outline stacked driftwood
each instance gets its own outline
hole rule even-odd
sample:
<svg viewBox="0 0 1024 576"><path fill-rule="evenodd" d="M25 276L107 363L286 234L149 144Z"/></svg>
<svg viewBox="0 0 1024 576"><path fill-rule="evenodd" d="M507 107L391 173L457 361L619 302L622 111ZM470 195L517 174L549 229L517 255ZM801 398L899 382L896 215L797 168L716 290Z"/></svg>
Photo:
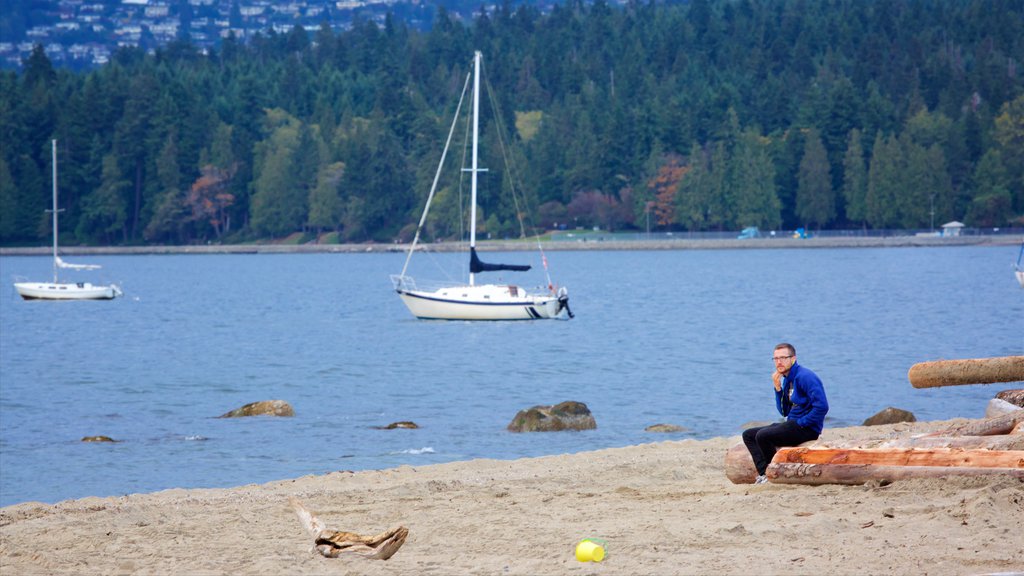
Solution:
<svg viewBox="0 0 1024 576"><path fill-rule="evenodd" d="M999 416L958 426L939 432L903 438L832 444L818 442L778 450L765 474L772 483L808 484L860 484L870 481L891 481L909 478L928 478L958 476L1000 475L1024 479L1024 408ZM918 388L976 383L1024 381L1024 356L931 362L913 365L909 373L911 384ZM741 442L726 454L726 474L733 483L752 483L756 473L746 448Z"/></svg>

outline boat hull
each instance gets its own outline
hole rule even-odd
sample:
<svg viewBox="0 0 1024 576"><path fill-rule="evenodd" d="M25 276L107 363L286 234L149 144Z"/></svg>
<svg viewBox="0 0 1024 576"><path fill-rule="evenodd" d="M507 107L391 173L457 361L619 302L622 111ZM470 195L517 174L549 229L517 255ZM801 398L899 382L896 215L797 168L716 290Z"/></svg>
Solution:
<svg viewBox="0 0 1024 576"><path fill-rule="evenodd" d="M466 320L533 320L558 318L562 307L556 296L530 294L515 286L503 285L480 285L443 288L433 291L408 290L400 288L396 289L402 300L413 315L421 319Z"/></svg>
<svg viewBox="0 0 1024 576"><path fill-rule="evenodd" d="M63 283L41 282L22 282L14 285L17 292L24 300L109 300L121 295L121 290L113 285L102 286L89 283Z"/></svg>

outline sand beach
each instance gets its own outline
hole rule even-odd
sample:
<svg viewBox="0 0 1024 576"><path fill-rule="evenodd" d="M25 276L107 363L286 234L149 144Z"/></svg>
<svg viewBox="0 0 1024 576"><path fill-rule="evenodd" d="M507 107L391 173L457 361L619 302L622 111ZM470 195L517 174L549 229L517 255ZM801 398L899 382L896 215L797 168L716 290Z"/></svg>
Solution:
<svg viewBox="0 0 1024 576"><path fill-rule="evenodd" d="M153 493L66 501L55 504L24 503L0 509L0 574L363 574L370 575L471 574L977 574L1024 572L1024 483L1007 477L910 480L857 486L735 485L724 474L724 455L740 438L732 437L661 442L575 454L506 461L484 460L359 472L344 471L229 489L176 489ZM410 531L406 543L389 561L317 555L288 500L295 497L332 529L372 534L403 525ZM902 437L945 429L964 420L827 429L821 440L840 441ZM605 540L607 556L601 563L579 563L573 553L577 541L589 537Z"/></svg>

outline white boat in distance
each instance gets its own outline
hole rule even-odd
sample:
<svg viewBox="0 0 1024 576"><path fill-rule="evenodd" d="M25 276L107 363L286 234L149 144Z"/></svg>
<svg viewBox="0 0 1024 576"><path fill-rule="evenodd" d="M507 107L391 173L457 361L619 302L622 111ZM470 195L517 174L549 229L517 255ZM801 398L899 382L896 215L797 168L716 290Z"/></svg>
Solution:
<svg viewBox="0 0 1024 576"><path fill-rule="evenodd" d="M1015 270L1015 275L1018 282L1023 289L1024 287L1024 266L1022 266L1022 259L1024 259L1024 242L1022 242L1021 249L1016 262L1014 266Z"/></svg>
<svg viewBox="0 0 1024 576"><path fill-rule="evenodd" d="M52 176L53 185L52 202L52 216L53 238L53 282L16 282L14 286L19 295L26 300L108 300L123 295L121 289L115 285L95 285L88 282L60 282L58 270L62 269L83 270L92 270L100 268L100 265L80 264L73 264L63 261L58 254L58 234L57 181L57 140L52 140L53 163Z"/></svg>
<svg viewBox="0 0 1024 576"><path fill-rule="evenodd" d="M469 79L464 87L429 195L401 274L391 276L394 288L412 314L421 319L470 320L522 320L553 319L561 317L563 310L569 318L574 317L568 306L568 293L564 287L556 290L548 277L547 290L532 292L513 284L477 284L475 277L477 273L500 271L528 271L531 266L483 263L476 253L477 174L485 170L478 167L478 144L481 64L482 56L478 50L474 55L472 77L473 81L472 104L472 144L471 167L463 170L471 174L469 266L469 284L418 285L414 279L406 274L412 254L415 250L434 195L460 113ZM546 257L541 259L547 272Z"/></svg>

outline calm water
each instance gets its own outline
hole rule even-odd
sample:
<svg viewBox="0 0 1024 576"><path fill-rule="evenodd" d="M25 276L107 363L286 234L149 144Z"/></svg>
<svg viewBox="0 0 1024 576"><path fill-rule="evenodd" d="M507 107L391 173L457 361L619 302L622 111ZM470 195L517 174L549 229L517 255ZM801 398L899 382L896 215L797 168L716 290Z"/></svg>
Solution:
<svg viewBox="0 0 1024 576"><path fill-rule="evenodd" d="M575 320L513 323L426 322L414 320L391 290L388 275L402 269L402 254L108 256L83 259L105 265L100 274L123 283L126 297L113 302L21 302L10 285L16 275L43 280L51 274L48 257L0 258L0 505L153 491L167 488L232 486L334 471L419 465L475 458L509 459L675 439L735 435L742 423L775 418L769 377L773 344L784 339L796 344L800 361L823 377L832 407L827 426L856 425L887 405L910 409L922 420L981 415L1000 385L914 390L907 381L907 368L921 360L1024 354L1024 294L1010 272L1018 247L614 252L558 252L547 254L557 281L570 286ZM519 409L571 399L588 403L599 429L582 433L512 434L504 429ZM219 419L215 417L250 401L284 398L297 410L294 418ZM669 437L642 431L654 423L678 423L690 431ZM384 431L373 428L403 419L417 422L421 429ZM115 444L81 443L81 437L102 434L122 441Z"/></svg>

